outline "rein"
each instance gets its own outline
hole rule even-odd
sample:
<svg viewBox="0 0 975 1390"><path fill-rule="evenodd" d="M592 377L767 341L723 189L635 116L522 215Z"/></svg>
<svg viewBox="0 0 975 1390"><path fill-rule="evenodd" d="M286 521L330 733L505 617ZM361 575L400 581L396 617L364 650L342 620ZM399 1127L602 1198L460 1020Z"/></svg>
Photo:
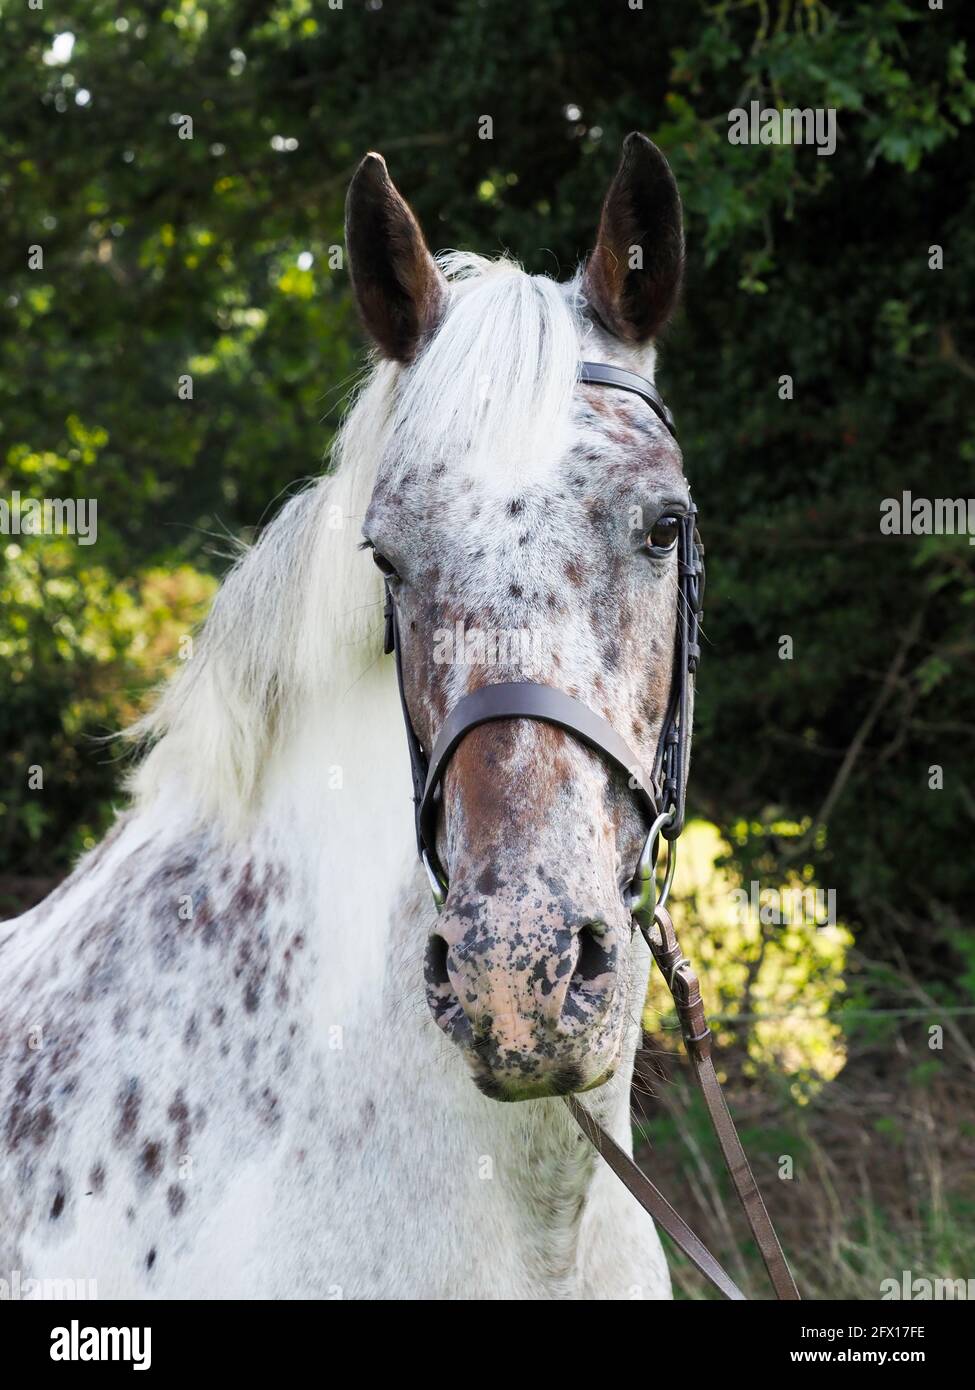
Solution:
<svg viewBox="0 0 975 1390"><path fill-rule="evenodd" d="M439 912L449 890L447 875L436 854L436 831L444 777L453 753L467 734L485 723L505 719L533 719L562 728L622 772L649 817L650 828L627 895L627 905L673 995L683 1038L729 1173L778 1299L794 1300L800 1297L731 1118L711 1061L711 1037L696 976L680 948L666 904L676 865L676 842L684 826L690 743L690 705L700 653L699 634L705 583L703 552L693 504L678 520L678 605L671 689L651 772L644 772L635 753L605 719L559 689L536 682L508 682L485 686L462 698L447 717L428 755L415 731L405 694L401 643L395 602L388 578L385 587L385 652L393 654L411 764L417 850ZM572 1094L564 1100L582 1131L637 1200L701 1272L726 1298L739 1301L746 1297L657 1188ZM579 368L579 382L631 391L647 404L676 439L675 421L652 383L635 374L606 364L585 362ZM658 896L655 868L660 836L668 841L667 870Z"/></svg>

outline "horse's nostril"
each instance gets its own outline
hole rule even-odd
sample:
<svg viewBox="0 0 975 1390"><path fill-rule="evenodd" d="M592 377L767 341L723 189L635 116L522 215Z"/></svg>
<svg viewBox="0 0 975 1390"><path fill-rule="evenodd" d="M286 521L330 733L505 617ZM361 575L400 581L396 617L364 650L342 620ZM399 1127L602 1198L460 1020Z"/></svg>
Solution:
<svg viewBox="0 0 975 1390"><path fill-rule="evenodd" d="M584 925L578 933L579 951L572 979L573 984L590 982L612 970L615 957L615 950L607 944L609 940L604 924L600 922L591 922Z"/></svg>
<svg viewBox="0 0 975 1390"><path fill-rule="evenodd" d="M445 1033L458 1043L470 1043L472 1036L472 1029L449 976L448 963L449 945L443 937L435 934L428 939L425 960L425 979L427 1000L436 1022Z"/></svg>
<svg viewBox="0 0 975 1390"><path fill-rule="evenodd" d="M576 938L577 954L573 971L564 994L558 1025L561 1033L566 1036L577 1035L591 1027L608 1013L616 993L617 951L612 933L607 932L603 922L593 921L585 924L578 932Z"/></svg>
<svg viewBox="0 0 975 1390"><path fill-rule="evenodd" d="M434 934L429 937L426 954L425 973L427 984L438 987L449 984L449 977L447 968L448 944L442 937Z"/></svg>

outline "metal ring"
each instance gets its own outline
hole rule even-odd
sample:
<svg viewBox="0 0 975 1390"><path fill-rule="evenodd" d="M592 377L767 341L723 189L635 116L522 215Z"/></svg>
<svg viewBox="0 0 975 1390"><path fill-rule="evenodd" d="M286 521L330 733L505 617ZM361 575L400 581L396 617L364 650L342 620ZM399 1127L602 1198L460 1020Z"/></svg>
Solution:
<svg viewBox="0 0 975 1390"><path fill-rule="evenodd" d="M672 808L657 816L649 832L643 848L634 878L643 878L647 870L652 868L653 862L653 850L655 842L663 827L673 821L676 811Z"/></svg>
<svg viewBox="0 0 975 1390"><path fill-rule="evenodd" d="M438 914L443 909L447 891L447 885L442 882L430 862L427 850L423 849L420 857L422 865L426 873Z"/></svg>
<svg viewBox="0 0 975 1390"><path fill-rule="evenodd" d="M666 907L674 879L676 867L677 846L678 842L676 838L667 840L668 850L667 867L663 883L655 907Z"/></svg>
<svg viewBox="0 0 975 1390"><path fill-rule="evenodd" d="M657 903L657 893L653 859L656 842L663 827L673 822L676 814L675 808L671 808L656 817L647 836L632 882L631 896L628 906L631 913L639 919L652 920ZM664 882L665 895L669 895L673 874L671 865L676 863L669 850L667 871Z"/></svg>

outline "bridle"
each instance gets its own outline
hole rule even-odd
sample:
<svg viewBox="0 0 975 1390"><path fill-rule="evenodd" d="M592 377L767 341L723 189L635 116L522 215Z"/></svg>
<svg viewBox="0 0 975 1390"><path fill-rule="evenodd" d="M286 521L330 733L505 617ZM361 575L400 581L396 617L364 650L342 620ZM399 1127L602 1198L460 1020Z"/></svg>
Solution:
<svg viewBox="0 0 975 1390"><path fill-rule="evenodd" d="M700 656L699 635L705 584L704 553L696 523L695 506L679 516L677 618L671 688L651 772L645 773L636 754L604 718L561 690L535 681L507 682L485 686L463 697L449 714L427 755L415 730L406 699L397 612L389 577L385 584L385 653L393 653L411 765L417 850L439 912L447 898L448 878L436 852L436 831L444 777L453 753L471 730L496 720L531 719L560 727L622 772L647 814L650 827L627 896L627 907L642 931L673 996L683 1037L727 1166L776 1293L781 1300L800 1297L744 1153L710 1060L711 1038L696 976L680 949L666 904L676 867L676 842L684 827L693 683ZM742 1300L745 1296L655 1186L571 1094L564 1099L581 1129L633 1194L707 1278L729 1299ZM674 419L653 385L642 377L608 364L584 362L579 367L579 382L630 391L644 401L676 439ZM666 875L658 895L655 866L660 837L669 842Z"/></svg>
<svg viewBox="0 0 975 1390"><path fill-rule="evenodd" d="M638 862L628 901L633 917L651 922L654 910L654 864L659 835L670 843L667 890L675 861L673 847L684 826L690 733L690 694L700 654L698 639L704 591L703 549L696 527L696 507L681 516L678 540L678 614L674 668L670 694L650 775L643 770L639 757L605 719L560 689L535 682L506 682L485 686L462 698L446 718L428 757L415 731L404 690L401 647L396 608L389 579L386 583L384 651L394 654L411 765L417 849L439 909L446 897L447 879L436 852L436 831L442 784L451 757L467 734L484 723L506 719L527 718L553 724L572 734L622 772L647 812L651 828ZM673 417L652 384L640 376L609 364L581 363L579 381L629 390L647 402L676 440Z"/></svg>

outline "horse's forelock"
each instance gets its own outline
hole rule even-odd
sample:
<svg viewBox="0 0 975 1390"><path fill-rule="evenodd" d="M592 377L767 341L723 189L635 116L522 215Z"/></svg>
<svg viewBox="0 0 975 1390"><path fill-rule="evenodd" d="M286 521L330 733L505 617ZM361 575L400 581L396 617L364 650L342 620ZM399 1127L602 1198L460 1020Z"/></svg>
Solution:
<svg viewBox="0 0 975 1390"><path fill-rule="evenodd" d="M543 471L563 452L579 355L579 323L572 306L573 289L544 276L531 276L506 257L496 261L452 251L438 258L451 286L450 308L426 350L404 377L398 395L393 430L395 456L389 460L391 486L408 469L415 474L445 464L482 477L503 472L526 475Z"/></svg>

